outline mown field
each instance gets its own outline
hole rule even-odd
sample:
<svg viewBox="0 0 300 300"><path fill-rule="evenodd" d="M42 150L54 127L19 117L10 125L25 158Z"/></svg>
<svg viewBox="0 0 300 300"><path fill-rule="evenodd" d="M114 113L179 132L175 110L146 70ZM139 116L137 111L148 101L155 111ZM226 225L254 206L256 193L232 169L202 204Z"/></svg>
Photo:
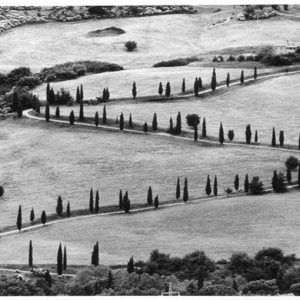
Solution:
<svg viewBox="0 0 300 300"><path fill-rule="evenodd" d="M130 112L134 121L143 122L147 121L151 125L154 111L157 113L159 126L167 128L169 125L169 119L171 115L175 121L178 110L180 111L183 119L182 125L186 127L185 116L190 113L196 113L206 118L207 128L207 134L218 137L220 122L223 122L224 131L227 139L227 133L229 129L233 129L235 133L235 140L245 141L245 128L247 124L251 124L254 139L254 131L258 129L258 138L259 142L271 143L272 131L273 126L275 126L277 137L277 144L280 129L285 131L285 142L291 144L298 145L298 138L300 131L299 109L295 102L300 92L299 80L300 75L293 75L271 79L241 88L231 88L219 95L202 98L195 98L173 101L132 103L106 103L108 117L115 119L122 111L127 120ZM86 116L93 116L97 110L102 115L103 105L95 106L91 106L85 105L85 112ZM79 106L72 107L61 107L61 114L69 115L70 110L73 110L78 117L79 111Z"/></svg>
<svg viewBox="0 0 300 300"><path fill-rule="evenodd" d="M284 172L284 162L290 154L269 150L248 149L235 147L205 147L186 140L182 141L170 138L127 134L118 132L110 132L88 128L75 128L48 124L42 121L23 120L14 120L1 121L0 170L1 183L4 187L5 193L0 202L1 217L0 226L15 224L19 203L23 208L23 222L28 221L30 209L34 207L37 219L44 208L48 214L55 213L56 202L58 195L62 196L65 205L70 201L71 209L88 208L90 188L99 189L101 205L117 204L119 189L128 190L131 202L145 202L148 186L152 186L154 195L158 194L161 201L174 199L177 175L181 178L181 184L186 176L189 182L189 192L191 197L203 196L205 192L206 177L209 173L212 178L216 173L219 184L219 193L224 193L225 188L233 186L234 177L237 172L240 176L242 185L245 174L261 176L265 184L269 185L274 168Z"/></svg>
<svg viewBox="0 0 300 300"><path fill-rule="evenodd" d="M34 263L56 263L56 250L60 241L67 246L69 264L90 264L90 257L93 245L98 240L100 251L100 264L125 264L132 255L136 260L148 258L151 251L155 249L174 255L182 256L195 250L203 250L210 257L215 259L228 258L233 252L244 251L252 255L263 247L280 247L286 254L295 253L298 257L300 253L300 243L298 238L300 225L299 215L300 211L299 200L299 190L283 195L276 194L260 196L228 198L178 206L139 214L97 217L86 220L76 220L48 226L39 230L5 238L1 238L0 257L0 263L27 263L28 257L27 251L29 240L32 239L34 248Z"/></svg>
<svg viewBox="0 0 300 300"><path fill-rule="evenodd" d="M7 71L20 66L28 66L37 72L41 68L68 61L82 60L86 59L106 61L120 64L129 69L150 67L158 61L201 54L210 51L223 48L229 45L233 47L269 44L283 44L288 40L296 41L300 39L300 34L296 21L287 20L283 17L264 20L257 22L232 22L226 25L209 28L212 22L223 16L231 16L233 11L235 15L243 9L234 9L230 6L222 6L222 12L217 14L212 13L214 7L199 8L199 13L194 15L172 15L134 18L123 18L67 23L51 23L20 27L2 34L0 38L1 45L1 55L0 59L1 71ZM93 38L87 36L89 31L106 28L111 26L120 27L127 33L117 36ZM124 50L124 43L129 40L135 40L138 45L137 51L131 53Z"/></svg>

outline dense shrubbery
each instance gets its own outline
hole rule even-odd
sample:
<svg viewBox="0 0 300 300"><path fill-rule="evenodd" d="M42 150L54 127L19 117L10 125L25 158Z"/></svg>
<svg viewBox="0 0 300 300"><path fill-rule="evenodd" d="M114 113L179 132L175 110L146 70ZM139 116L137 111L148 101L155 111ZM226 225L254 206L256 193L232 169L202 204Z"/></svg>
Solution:
<svg viewBox="0 0 300 300"><path fill-rule="evenodd" d="M40 84L41 84L41 80L36 76L26 76L21 78L20 78L16 84L17 84L17 86L25 87L26 86L30 88L31 89Z"/></svg>
<svg viewBox="0 0 300 300"><path fill-rule="evenodd" d="M125 44L125 46L127 50L128 51L132 51L137 48L137 43L134 41L127 41Z"/></svg>
<svg viewBox="0 0 300 300"><path fill-rule="evenodd" d="M194 126L199 124L200 122L200 118L198 114L188 114L186 117L186 121L188 126Z"/></svg>
<svg viewBox="0 0 300 300"><path fill-rule="evenodd" d="M152 66L154 67L167 67L180 66L184 66L189 64L190 63L199 60L195 57L190 57L192 58L180 58L167 61L162 61L157 63Z"/></svg>

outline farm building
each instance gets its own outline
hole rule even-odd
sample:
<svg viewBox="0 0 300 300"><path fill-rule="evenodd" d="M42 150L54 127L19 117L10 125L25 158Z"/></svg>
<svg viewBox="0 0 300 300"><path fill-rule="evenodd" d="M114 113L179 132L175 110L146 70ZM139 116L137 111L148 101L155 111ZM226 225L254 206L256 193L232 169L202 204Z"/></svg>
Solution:
<svg viewBox="0 0 300 300"><path fill-rule="evenodd" d="M286 45L275 46L274 49L276 53L277 54L281 54L294 53L299 46L300 48L300 43L297 44L289 41L287 39L287 41Z"/></svg>

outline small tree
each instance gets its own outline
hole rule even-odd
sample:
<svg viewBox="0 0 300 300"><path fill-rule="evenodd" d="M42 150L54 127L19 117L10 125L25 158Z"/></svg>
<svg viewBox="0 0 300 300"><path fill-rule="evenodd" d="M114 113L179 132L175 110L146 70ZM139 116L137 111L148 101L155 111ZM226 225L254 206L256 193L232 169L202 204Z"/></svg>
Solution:
<svg viewBox="0 0 300 300"><path fill-rule="evenodd" d="M218 186L217 181L217 177L215 174L214 183L214 196L218 196Z"/></svg>
<svg viewBox="0 0 300 300"><path fill-rule="evenodd" d="M103 111L103 115L102 120L103 124L106 124L107 120L106 110L106 106L104 104Z"/></svg>
<svg viewBox="0 0 300 300"><path fill-rule="evenodd" d="M127 264L127 272L130 274L134 272L134 261L132 256Z"/></svg>
<svg viewBox="0 0 300 300"><path fill-rule="evenodd" d="M182 93L185 93L186 88L185 83L185 78L183 78L182 85Z"/></svg>
<svg viewBox="0 0 300 300"><path fill-rule="evenodd" d="M156 210L159 206L159 203L158 194L154 199L154 206Z"/></svg>
<svg viewBox="0 0 300 300"><path fill-rule="evenodd" d="M59 119L60 117L60 109L58 105L56 108L55 117Z"/></svg>
<svg viewBox="0 0 300 300"><path fill-rule="evenodd" d="M36 113L40 114L40 102L38 98L36 98L36 100L35 109Z"/></svg>
<svg viewBox="0 0 300 300"><path fill-rule="evenodd" d="M285 165L287 169L295 170L298 167L299 163L298 159L295 157L294 156L290 156L285 162Z"/></svg>
<svg viewBox="0 0 300 300"><path fill-rule="evenodd" d="M158 126L157 118L157 114L155 113L154 112L152 123L152 130L155 131L157 130Z"/></svg>
<svg viewBox="0 0 300 300"><path fill-rule="evenodd" d="M122 112L120 116L119 126L120 130L123 130L124 128L124 117Z"/></svg>
<svg viewBox="0 0 300 300"><path fill-rule="evenodd" d="M272 142L271 144L274 148L276 145L276 138L275 129L273 126L272 137Z"/></svg>
<svg viewBox="0 0 300 300"><path fill-rule="evenodd" d="M176 199L178 200L180 197L180 180L178 176L177 180L176 191Z"/></svg>
<svg viewBox="0 0 300 300"><path fill-rule="evenodd" d="M244 72L242 69L240 79L241 84L245 83L244 82Z"/></svg>
<svg viewBox="0 0 300 300"><path fill-rule="evenodd" d="M57 215L61 217L63 212L63 207L62 200L61 196L58 196L56 210Z"/></svg>
<svg viewBox="0 0 300 300"><path fill-rule="evenodd" d="M45 275L45 280L47 283L50 288L52 284L52 279L49 271L47 268Z"/></svg>
<svg viewBox="0 0 300 300"><path fill-rule="evenodd" d="M174 134L173 122L172 117L170 117L169 126L169 132L171 135Z"/></svg>
<svg viewBox="0 0 300 300"><path fill-rule="evenodd" d="M227 73L226 84L228 88L230 84L230 75L231 74Z"/></svg>
<svg viewBox="0 0 300 300"><path fill-rule="evenodd" d="M128 51L132 51L137 48L137 43L134 41L127 41L125 44L125 46L127 50Z"/></svg>
<svg viewBox="0 0 300 300"><path fill-rule="evenodd" d="M152 190L151 186L149 186L147 194L147 205L150 206L153 204L153 199Z"/></svg>
<svg viewBox="0 0 300 300"><path fill-rule="evenodd" d="M67 268L67 251L66 246L64 246L64 250L63 261L63 270L66 270Z"/></svg>
<svg viewBox="0 0 300 300"><path fill-rule="evenodd" d="M123 200L122 191L120 188L119 195L119 208L122 209L123 209Z"/></svg>
<svg viewBox="0 0 300 300"><path fill-rule="evenodd" d="M94 211L94 205L93 194L93 190L91 187L90 193L89 208L90 213L93 213Z"/></svg>
<svg viewBox="0 0 300 300"><path fill-rule="evenodd" d="M194 127L196 123L197 126L200 122L200 118L198 114L189 114L187 115L186 116L186 122L188 126Z"/></svg>
<svg viewBox="0 0 300 300"><path fill-rule="evenodd" d="M198 85L200 91L202 88L202 80L200 76L198 79Z"/></svg>
<svg viewBox="0 0 300 300"><path fill-rule="evenodd" d="M217 85L216 76L215 69L213 69L213 72L211 82L211 87L212 91L215 91Z"/></svg>
<svg viewBox="0 0 300 300"><path fill-rule="evenodd" d="M237 192L239 189L239 178L238 174L236 174L234 182L234 186Z"/></svg>
<svg viewBox="0 0 300 300"><path fill-rule="evenodd" d="M81 83L80 88L80 98L83 102L84 96L83 89L83 85Z"/></svg>
<svg viewBox="0 0 300 300"><path fill-rule="evenodd" d="M181 134L182 127L181 126L181 114L179 111L177 115L177 120L176 124L175 133L179 135Z"/></svg>
<svg viewBox="0 0 300 300"><path fill-rule="evenodd" d="M249 183L248 174L245 175L244 185L244 189L245 193L248 193L249 191Z"/></svg>
<svg viewBox="0 0 300 300"><path fill-rule="evenodd" d="M260 181L259 176L254 176L252 180L249 185L249 189L252 194L257 195L262 194L263 192L263 184L261 180Z"/></svg>
<svg viewBox="0 0 300 300"><path fill-rule="evenodd" d="M198 292L202 287L203 289L204 281L204 271L202 266L200 266L197 277L197 282Z"/></svg>
<svg viewBox="0 0 300 300"><path fill-rule="evenodd" d="M32 207L30 214L30 222L32 223L34 221L35 217L34 209Z"/></svg>
<svg viewBox="0 0 300 300"><path fill-rule="evenodd" d="M161 82L160 81L159 86L158 92L160 96L162 95L163 91L163 87Z"/></svg>
<svg viewBox="0 0 300 300"><path fill-rule="evenodd" d="M107 289L111 289L113 286L113 276L111 271L109 270L107 282L106 287Z"/></svg>
<svg viewBox="0 0 300 300"><path fill-rule="evenodd" d="M258 133L256 129L255 131L255 139L254 140L256 144L258 141Z"/></svg>
<svg viewBox="0 0 300 300"><path fill-rule="evenodd" d="M95 212L96 214L99 213L99 199L100 201L99 197L99 193L97 189L96 193L95 202Z"/></svg>
<svg viewBox="0 0 300 300"><path fill-rule="evenodd" d="M43 209L41 216L41 221L43 225L45 225L47 220L46 215L45 209L44 211Z"/></svg>
<svg viewBox="0 0 300 300"><path fill-rule="evenodd" d="M32 240L30 240L29 247L29 259L28 257L29 261L29 267L32 268L33 266L33 253Z"/></svg>
<svg viewBox="0 0 300 300"><path fill-rule="evenodd" d="M68 201L66 212L68 219L71 215L70 202Z"/></svg>
<svg viewBox="0 0 300 300"><path fill-rule="evenodd" d="M234 138L234 131L233 130L229 130L228 133L228 137L231 142Z"/></svg>
<svg viewBox="0 0 300 300"><path fill-rule="evenodd" d="M251 143L251 138L252 136L251 127L249 123L246 127L245 136L246 134L246 143L249 144Z"/></svg>
<svg viewBox="0 0 300 300"><path fill-rule="evenodd" d="M84 120L84 114L83 101L81 97L80 102L80 110L79 115L79 119L82 123Z"/></svg>
<svg viewBox="0 0 300 300"><path fill-rule="evenodd" d="M99 123L99 116L98 111L96 111L94 120L95 122L95 126L98 127Z"/></svg>
<svg viewBox="0 0 300 300"><path fill-rule="evenodd" d="M291 183L292 178L291 169L288 168L287 171L286 177L289 184Z"/></svg>
<svg viewBox="0 0 300 300"><path fill-rule="evenodd" d="M69 117L69 121L70 125L74 125L75 118L73 109L70 113Z"/></svg>
<svg viewBox="0 0 300 300"><path fill-rule="evenodd" d="M16 222L18 230L20 231L22 227L22 208L20 204L19 206L17 220L17 222Z"/></svg>
<svg viewBox="0 0 300 300"><path fill-rule="evenodd" d="M210 195L212 191L211 187L210 178L208 174L207 178L206 189L206 194L209 196Z"/></svg>
<svg viewBox="0 0 300 300"><path fill-rule="evenodd" d="M278 175L276 170L274 170L272 180L272 187L275 192L277 190L278 180Z"/></svg>
<svg viewBox="0 0 300 300"><path fill-rule="evenodd" d="M273 188L276 193L283 193L287 191L287 189L285 185L284 179L284 175L280 172L277 176L276 180L276 184ZM273 178L272 180L272 185L273 183Z"/></svg>
<svg viewBox="0 0 300 300"><path fill-rule="evenodd" d="M48 102L46 103L45 114L45 118L48 123L50 119L50 107Z"/></svg>
<svg viewBox="0 0 300 300"><path fill-rule="evenodd" d="M62 249L61 244L60 242L57 254L57 274L60 275L62 274L63 270L63 264Z"/></svg>
<svg viewBox="0 0 300 300"><path fill-rule="evenodd" d="M188 184L187 179L186 177L184 182L183 197L183 201L186 203L187 202L189 197L188 192Z"/></svg>
<svg viewBox="0 0 300 300"><path fill-rule="evenodd" d="M256 81L257 77L257 68L255 65L254 70L254 78Z"/></svg>
<svg viewBox="0 0 300 300"><path fill-rule="evenodd" d="M279 139L280 145L282 148L284 144L284 131L281 130L279 135Z"/></svg>
<svg viewBox="0 0 300 300"><path fill-rule="evenodd" d="M148 126L146 121L143 126L143 130L146 134L148 131Z"/></svg>
<svg viewBox="0 0 300 300"><path fill-rule="evenodd" d="M131 112L129 116L129 120L128 124L129 128L133 128L132 117Z"/></svg>
<svg viewBox="0 0 300 300"><path fill-rule="evenodd" d="M224 142L224 132L222 122L220 123L219 134L219 140L220 144L223 144Z"/></svg>
<svg viewBox="0 0 300 300"><path fill-rule="evenodd" d="M137 94L136 84L137 83L133 82L132 93L134 100L136 98Z"/></svg>
<svg viewBox="0 0 300 300"><path fill-rule="evenodd" d="M204 118L203 117L202 130L202 136L203 138L207 137L206 123L206 119Z"/></svg>
<svg viewBox="0 0 300 300"><path fill-rule="evenodd" d="M80 93L79 86L77 86L76 93L76 103L79 104L80 104L81 97Z"/></svg>
<svg viewBox="0 0 300 300"><path fill-rule="evenodd" d="M99 264L99 245L97 241L96 244L95 244L93 249L91 262L94 266L98 266Z"/></svg>
<svg viewBox="0 0 300 300"><path fill-rule="evenodd" d="M171 90L170 83L168 82L167 81L165 94L167 98L170 96Z"/></svg>
<svg viewBox="0 0 300 300"><path fill-rule="evenodd" d="M196 77L194 84L194 95L197 96L198 96L199 92L199 87L197 78Z"/></svg>

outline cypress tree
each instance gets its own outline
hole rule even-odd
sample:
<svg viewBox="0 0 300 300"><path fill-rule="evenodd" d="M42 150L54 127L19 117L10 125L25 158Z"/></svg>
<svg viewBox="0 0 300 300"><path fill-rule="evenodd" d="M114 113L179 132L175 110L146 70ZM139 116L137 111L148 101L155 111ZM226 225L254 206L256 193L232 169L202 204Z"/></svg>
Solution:
<svg viewBox="0 0 300 300"><path fill-rule="evenodd" d="M54 91L52 87L49 92L49 101L46 101L50 104L54 104L56 100L55 92Z"/></svg>
<svg viewBox="0 0 300 300"><path fill-rule="evenodd" d="M273 126L272 137L272 146L275 147L276 145L276 138L275 129Z"/></svg>
<svg viewBox="0 0 300 300"><path fill-rule="evenodd" d="M84 121L84 113L83 104L83 100L81 97L80 102L80 108L79 119L81 122Z"/></svg>
<svg viewBox="0 0 300 300"><path fill-rule="evenodd" d="M202 136L204 139L207 135L206 124L206 120L204 116L203 120L202 129Z"/></svg>
<svg viewBox="0 0 300 300"><path fill-rule="evenodd" d="M217 176L215 174L214 183L214 196L217 196L218 194L217 180Z"/></svg>
<svg viewBox="0 0 300 300"><path fill-rule="evenodd" d="M69 200L68 202L66 212L68 219L71 215L70 204Z"/></svg>
<svg viewBox="0 0 300 300"><path fill-rule="evenodd" d="M40 102L38 98L36 98L36 103L35 107L36 113L38 113L39 115L40 111Z"/></svg>
<svg viewBox="0 0 300 300"><path fill-rule="evenodd" d="M62 274L63 270L63 264L62 249L61 244L60 242L57 254L57 274L60 275Z"/></svg>
<svg viewBox="0 0 300 300"><path fill-rule="evenodd" d="M181 133L181 114L179 111L177 115L176 130L176 134L180 135Z"/></svg>
<svg viewBox="0 0 300 300"><path fill-rule="evenodd" d="M202 80L200 76L198 79L198 85L200 91L202 88Z"/></svg>
<svg viewBox="0 0 300 300"><path fill-rule="evenodd" d="M50 88L50 84L48 81L46 89L46 102L49 102Z"/></svg>
<svg viewBox="0 0 300 300"><path fill-rule="evenodd" d="M132 93L134 100L136 98L137 92L136 88L136 84L137 83L133 82Z"/></svg>
<svg viewBox="0 0 300 300"><path fill-rule="evenodd" d="M254 70L254 78L256 81L257 77L257 68L255 65Z"/></svg>
<svg viewBox="0 0 300 300"><path fill-rule="evenodd" d="M129 128L132 128L133 126L132 120L132 116L130 112L129 119Z"/></svg>
<svg viewBox="0 0 300 300"><path fill-rule="evenodd" d="M52 279L49 271L48 268L45 274L45 280L47 283L50 288L52 284Z"/></svg>
<svg viewBox="0 0 300 300"><path fill-rule="evenodd" d="M98 128L99 122L99 116L98 111L96 111L94 120L96 128L97 126Z"/></svg>
<svg viewBox="0 0 300 300"><path fill-rule="evenodd" d="M79 86L77 86L76 95L76 103L80 104L81 96L80 95Z"/></svg>
<svg viewBox="0 0 300 300"><path fill-rule="evenodd" d="M224 132L222 124L222 122L220 123L219 134L219 140L220 144L223 144L224 142Z"/></svg>
<svg viewBox="0 0 300 300"><path fill-rule="evenodd" d="M185 93L186 88L185 83L185 78L183 78L182 85L182 93Z"/></svg>
<svg viewBox="0 0 300 300"><path fill-rule="evenodd" d="M46 103L45 114L45 118L47 122L49 122L50 116L50 107L48 102Z"/></svg>
<svg viewBox="0 0 300 300"><path fill-rule="evenodd" d="M183 201L186 202L187 202L189 197L188 192L188 184L187 179L186 177L184 182L183 197Z"/></svg>
<svg viewBox="0 0 300 300"><path fill-rule="evenodd" d="M227 87L229 87L230 83L230 75L228 71L227 75L226 82Z"/></svg>
<svg viewBox="0 0 300 300"><path fill-rule="evenodd" d="M170 117L170 119L169 124L170 122L169 129L169 133L172 135L174 133L173 122L172 117Z"/></svg>
<svg viewBox="0 0 300 300"><path fill-rule="evenodd" d="M67 251L66 246L64 246L64 250L63 261L63 270L66 270L67 268Z"/></svg>
<svg viewBox="0 0 300 300"><path fill-rule="evenodd" d="M80 90L80 98L83 103L84 96L83 91L83 86L81 83Z"/></svg>
<svg viewBox="0 0 300 300"><path fill-rule="evenodd" d="M62 200L61 196L58 196L56 210L58 216L62 216L63 211L63 207Z"/></svg>
<svg viewBox="0 0 300 300"><path fill-rule="evenodd" d="M288 168L287 171L286 177L289 184L291 183L292 178L291 169Z"/></svg>
<svg viewBox="0 0 300 300"><path fill-rule="evenodd" d="M124 117L122 112L120 116L119 126L120 130L123 130L124 128Z"/></svg>
<svg viewBox="0 0 300 300"><path fill-rule="evenodd" d="M19 206L17 220L17 222L16 222L18 230L20 231L22 227L22 209L20 204Z"/></svg>
<svg viewBox="0 0 300 300"><path fill-rule="evenodd" d="M93 194L93 190L91 187L90 193L89 208L90 213L93 213L94 211L94 205Z"/></svg>
<svg viewBox="0 0 300 300"><path fill-rule="evenodd" d="M255 131L255 143L259 142L258 141L258 134L256 129Z"/></svg>
<svg viewBox="0 0 300 300"><path fill-rule="evenodd" d="M128 191L126 191L123 199L123 208L125 213L128 213L130 210L130 201L128 197Z"/></svg>
<svg viewBox="0 0 300 300"><path fill-rule="evenodd" d="M272 187L274 191L276 191L278 186L278 175L276 170L274 170L272 180Z"/></svg>
<svg viewBox="0 0 300 300"><path fill-rule="evenodd" d="M176 191L176 199L178 200L180 197L180 180L178 176L177 180Z"/></svg>
<svg viewBox="0 0 300 300"><path fill-rule="evenodd" d="M249 144L251 143L251 138L252 136L251 127L249 123L246 127L245 136L246 134L246 143Z"/></svg>
<svg viewBox="0 0 300 300"><path fill-rule="evenodd" d="M23 115L23 106L21 102L20 102L17 109L17 113L19 118L21 118Z"/></svg>
<svg viewBox="0 0 300 300"><path fill-rule="evenodd" d="M99 264L99 245L97 240L95 247L95 266L98 266Z"/></svg>
<svg viewBox="0 0 300 300"><path fill-rule="evenodd" d="M199 87L197 78L196 77L194 84L194 95L197 96L198 96L199 91Z"/></svg>
<svg viewBox="0 0 300 300"><path fill-rule="evenodd" d="M97 189L96 193L95 202L95 213L99 213L99 193Z"/></svg>
<svg viewBox="0 0 300 300"><path fill-rule="evenodd" d="M234 182L234 186L237 192L239 189L239 178L238 174L236 174Z"/></svg>
<svg viewBox="0 0 300 300"><path fill-rule="evenodd" d="M166 85L166 89L165 93L166 97L169 97L170 96L171 90L170 84L168 81Z"/></svg>
<svg viewBox="0 0 300 300"><path fill-rule="evenodd" d="M13 94L13 98L12 107L13 111L17 111L19 104L19 99L18 95L16 91L14 91Z"/></svg>
<svg viewBox="0 0 300 300"><path fill-rule="evenodd" d="M162 95L163 91L163 87L161 82L160 81L158 92L160 96Z"/></svg>
<svg viewBox="0 0 300 300"><path fill-rule="evenodd" d="M210 178L208 174L207 178L206 189L206 194L209 196L210 195L212 190L211 191L211 187Z"/></svg>
<svg viewBox="0 0 300 300"><path fill-rule="evenodd" d="M158 126L157 118L157 114L155 113L154 112L152 123L152 130L155 131L157 130Z"/></svg>
<svg viewBox="0 0 300 300"><path fill-rule="evenodd" d="M34 221L35 217L34 209L32 207L30 214L30 219L31 223Z"/></svg>
<svg viewBox="0 0 300 300"><path fill-rule="evenodd" d="M204 275L203 268L204 267L200 266L197 278L197 283L198 291L203 287L204 281Z"/></svg>
<svg viewBox="0 0 300 300"><path fill-rule="evenodd" d="M29 247L29 267L32 268L33 266L33 253L32 240L30 240Z"/></svg>
<svg viewBox="0 0 300 300"><path fill-rule="evenodd" d="M127 264L127 272L130 274L134 272L134 261L132 256Z"/></svg>
<svg viewBox="0 0 300 300"><path fill-rule="evenodd" d="M75 118L73 109L70 113L69 117L69 121L70 125L74 125Z"/></svg>
<svg viewBox="0 0 300 300"><path fill-rule="evenodd" d="M143 126L143 130L146 134L148 130L148 126L146 121Z"/></svg>
<svg viewBox="0 0 300 300"><path fill-rule="evenodd" d="M108 86L106 90L107 95L107 99L108 101L110 97L110 93L108 88Z"/></svg>
<svg viewBox="0 0 300 300"><path fill-rule="evenodd" d="M157 195L154 200L154 206L156 210L159 206L159 202L158 195Z"/></svg>
<svg viewBox="0 0 300 300"><path fill-rule="evenodd" d="M248 174L246 174L244 184L244 189L245 193L248 193L249 189L249 183Z"/></svg>
<svg viewBox="0 0 300 300"><path fill-rule="evenodd" d="M211 82L211 87L212 91L215 91L217 84L216 80L216 76L215 69L213 69L213 72Z"/></svg>
<svg viewBox="0 0 300 300"><path fill-rule="evenodd" d="M106 124L107 120L106 110L106 106L104 104L103 111L103 120L102 118L103 124Z"/></svg>
<svg viewBox="0 0 300 300"><path fill-rule="evenodd" d="M194 141L197 141L198 139L198 126L196 123L194 126Z"/></svg>
<svg viewBox="0 0 300 300"><path fill-rule="evenodd" d="M102 98L102 99L104 103L107 99L107 93L105 88L103 89Z"/></svg>
<svg viewBox="0 0 300 300"><path fill-rule="evenodd" d="M122 191L120 188L119 195L119 208L122 209L123 209L123 200Z"/></svg>
<svg viewBox="0 0 300 300"><path fill-rule="evenodd" d="M245 83L244 82L244 72L242 69L240 79L241 84Z"/></svg>
<svg viewBox="0 0 300 300"><path fill-rule="evenodd" d="M284 143L284 131L280 131L279 138L280 146L283 147Z"/></svg>
<svg viewBox="0 0 300 300"><path fill-rule="evenodd" d="M58 105L56 108L56 110L55 114L56 118L60 118L60 109Z"/></svg>
<svg viewBox="0 0 300 300"><path fill-rule="evenodd" d="M45 210L43 210L41 216L41 221L44 226L46 223L46 214Z"/></svg>
<svg viewBox="0 0 300 300"><path fill-rule="evenodd" d="M153 199L152 190L151 186L149 186L147 194L147 205L150 206L153 204Z"/></svg>

